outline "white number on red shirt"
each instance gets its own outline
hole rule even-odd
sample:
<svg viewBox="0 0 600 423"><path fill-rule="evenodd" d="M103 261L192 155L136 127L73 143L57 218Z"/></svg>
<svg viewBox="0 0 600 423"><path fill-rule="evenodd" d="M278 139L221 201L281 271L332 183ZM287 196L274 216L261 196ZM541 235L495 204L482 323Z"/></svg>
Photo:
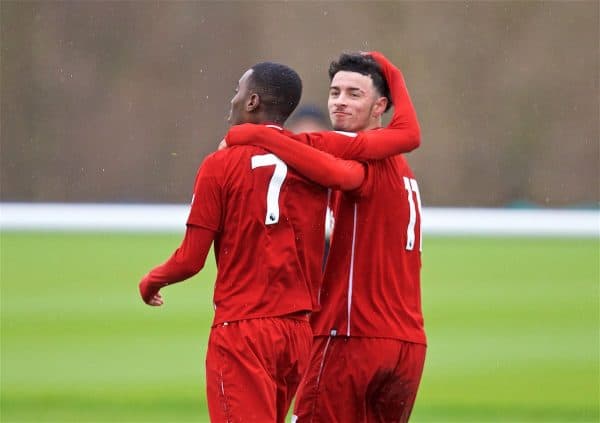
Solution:
<svg viewBox="0 0 600 423"><path fill-rule="evenodd" d="M279 204L278 204L281 187L287 174L287 165L274 154L266 154L251 157L252 169L265 166L274 166L274 172L270 180L267 192L267 208L265 220L266 225L276 224L279 220Z"/></svg>
<svg viewBox="0 0 600 423"><path fill-rule="evenodd" d="M414 178L403 177L405 188L407 190L407 194L409 206L409 221L407 229L407 236L406 249L411 251L414 249L415 239L415 227L417 219L417 213L419 217L419 228L420 230L421 222L421 201L417 182ZM422 233L419 229L420 239L419 240L419 251L422 251ZM413 193L416 200L416 208L415 206L415 202L413 198Z"/></svg>

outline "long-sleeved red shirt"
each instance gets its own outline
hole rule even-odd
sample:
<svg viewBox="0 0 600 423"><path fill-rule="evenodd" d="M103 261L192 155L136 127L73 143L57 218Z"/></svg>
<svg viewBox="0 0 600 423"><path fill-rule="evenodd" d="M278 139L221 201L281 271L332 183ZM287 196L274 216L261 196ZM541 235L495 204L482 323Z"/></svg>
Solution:
<svg viewBox="0 0 600 423"><path fill-rule="evenodd" d="M304 135L304 141L316 145L327 143L336 147L333 152L340 156L362 158L379 158L383 155L412 150L420 144L420 134L415 114L401 75L384 68L389 83L395 107L390 129L361 133L355 138L350 134L327 133ZM163 286L183 279L192 275L201 269L210 246L210 233L215 238L221 229L216 225L201 224L193 218L194 204L188 222L188 230L182 246L166 263L150 272L140 283L140 289L146 302ZM307 151L295 152L289 163L299 162L308 157L306 175L322 184L337 188L350 190L361 185L365 177L363 166L342 161L326 153ZM209 201L204 201L195 209L199 211L206 210L215 217L223 212L213 208L220 195L219 190L202 181L201 175L206 161L200 170L196 186L195 195L199 194L198 188L209 186L208 191L203 188L200 192L209 192ZM315 310L314 298L316 294L315 285L317 277L313 276L305 286L309 286L311 302L310 308L305 301L296 301L294 307L309 310ZM320 262L322 251L322 243L314 240L315 248L302 248L302 256L312 263L310 257L317 258L316 263ZM304 214L311 219L318 235L322 239L322 216L309 214L306 201L302 207ZM266 140L275 140L277 136L290 137L290 133L265 127L260 127ZM273 314L273 310L267 311L268 307L260 313L253 313L252 302L244 301L245 308L239 316L246 317L263 316L265 312ZM232 318L218 310L237 307L219 307L217 290L218 278L215 293L215 303L217 307L215 322ZM263 250L251 249L246 248L239 252L243 258L254 257L253 266L257 267L256 259ZM287 261L281 255L274 268L293 274L286 266ZM249 125L241 125L231 129L226 140L231 141L237 131L245 131ZM217 247L217 260L220 276L224 265L220 259L222 248ZM273 298L285 298L284 293L295 294L287 288L279 291L280 296L269 296ZM296 309L285 310L286 301L274 301L282 306L277 313L285 311L292 312ZM219 166L211 166L211 173L216 173ZM194 226L205 228L203 232L195 231ZM305 269L316 269L314 265L305 265ZM246 247L250 245L253 238L249 238ZM326 203L321 195L321 206ZM232 296L230 292L221 298ZM222 254L228 254L226 247ZM227 149L232 152L238 149Z"/></svg>
<svg viewBox="0 0 600 423"><path fill-rule="evenodd" d="M421 201L417 181L405 159L399 155L366 163L366 177L359 189L349 192L334 192L333 204L335 223L320 298L321 310L313 315L312 324L316 335L337 335L393 338L418 343L426 343L421 304L420 281L421 255ZM272 151L298 171L317 182L326 181L327 177L320 169L323 151L340 158L364 159L379 159L408 150L420 143L420 132L416 116L400 71L378 53L372 53L382 68L391 91L394 105L394 115L388 129L361 132L353 141L342 135L334 136L329 133L300 134L289 137L270 135L265 128L252 128L250 124L232 128L226 139L229 145L251 143Z"/></svg>
<svg viewBox="0 0 600 423"><path fill-rule="evenodd" d="M218 271L214 294L215 314L214 323L258 317L268 317L315 310L321 277L321 264L327 189L300 176L275 156L258 147L247 146L226 149L209 155L199 169L185 237L181 245L168 261L148 272L139 285L142 298L149 304L162 287L187 279L202 269L211 244L214 239ZM353 189L361 185L364 178L364 166L357 162L329 158L322 152L331 185L343 189Z"/></svg>

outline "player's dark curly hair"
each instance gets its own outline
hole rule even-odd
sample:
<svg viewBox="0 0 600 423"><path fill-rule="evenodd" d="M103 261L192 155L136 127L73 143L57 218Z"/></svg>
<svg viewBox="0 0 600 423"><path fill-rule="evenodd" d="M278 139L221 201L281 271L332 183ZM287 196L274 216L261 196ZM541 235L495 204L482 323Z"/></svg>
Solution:
<svg viewBox="0 0 600 423"><path fill-rule="evenodd" d="M302 92L302 82L300 77L294 70L287 66L282 64L270 62L263 62L252 66L252 73L249 82L250 84L249 88L259 94L262 106L264 106L266 115L275 122L282 123L286 120L295 109L299 103Z"/></svg>
<svg viewBox="0 0 600 423"><path fill-rule="evenodd" d="M390 95L389 88L379 65L371 56L358 53L344 53L336 60L331 62L329 69L329 77L331 81L337 72L342 71L356 72L371 77L374 85L380 95L384 96L389 100L385 111L387 112L392 105L392 101Z"/></svg>

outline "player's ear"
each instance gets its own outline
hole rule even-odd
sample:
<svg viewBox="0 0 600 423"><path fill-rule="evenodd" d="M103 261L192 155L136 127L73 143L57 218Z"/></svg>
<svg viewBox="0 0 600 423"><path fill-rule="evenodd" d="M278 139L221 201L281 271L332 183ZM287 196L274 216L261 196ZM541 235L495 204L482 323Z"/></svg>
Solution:
<svg viewBox="0 0 600 423"><path fill-rule="evenodd" d="M375 102L374 106L372 110L373 116L377 118L381 117L385 112L388 102L388 98L384 96L380 96Z"/></svg>
<svg viewBox="0 0 600 423"><path fill-rule="evenodd" d="M260 96L256 93L252 93L249 97L246 103L246 111L251 112L255 111L259 106L260 102Z"/></svg>

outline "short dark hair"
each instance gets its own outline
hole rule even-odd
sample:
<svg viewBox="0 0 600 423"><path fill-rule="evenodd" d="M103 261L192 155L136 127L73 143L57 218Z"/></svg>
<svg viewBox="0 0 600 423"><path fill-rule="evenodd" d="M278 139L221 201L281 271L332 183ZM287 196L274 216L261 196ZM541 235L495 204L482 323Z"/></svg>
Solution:
<svg viewBox="0 0 600 423"><path fill-rule="evenodd" d="M296 71L285 65L271 62L261 62L251 67L253 71L250 78L250 88L256 91L260 95L261 103L265 108L265 112L269 118L276 122L284 123L298 105L302 94L302 82L300 77Z"/></svg>
<svg viewBox="0 0 600 423"><path fill-rule="evenodd" d="M384 96L389 100L385 111L388 111L392 104L388 85L379 65L371 56L358 53L344 53L336 60L331 62L329 68L329 77L331 81L337 72L342 71L356 72L365 75L370 76L376 89L381 96Z"/></svg>

